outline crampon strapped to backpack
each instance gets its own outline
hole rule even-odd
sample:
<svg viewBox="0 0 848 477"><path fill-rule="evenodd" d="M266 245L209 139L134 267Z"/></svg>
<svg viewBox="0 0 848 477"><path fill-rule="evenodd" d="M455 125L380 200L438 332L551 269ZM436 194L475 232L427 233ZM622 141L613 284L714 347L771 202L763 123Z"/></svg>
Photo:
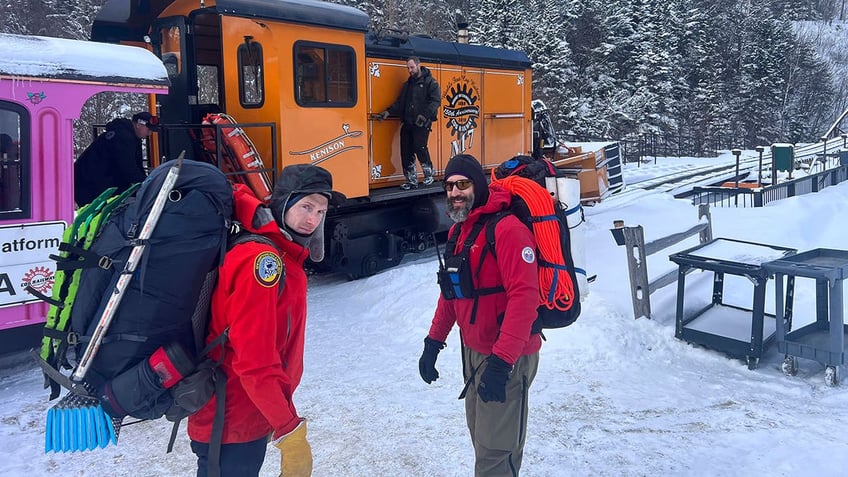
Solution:
<svg viewBox="0 0 848 477"><path fill-rule="evenodd" d="M38 359L45 373L45 386L51 389L50 400L59 396L60 385L71 390L47 415L46 451L88 450L115 443L124 416L153 420L166 414L177 419L193 413L215 393L214 375L223 377L216 364L204 357L209 348L203 350L211 293L217 278L217 269L226 252L233 207L233 189L222 172L207 163L178 159L156 167L141 185L115 197L109 190L83 208L65 234L57 260L56 286L51 297L43 297L50 305ZM205 397L189 401L175 391L197 384L191 395L203 389ZM222 336L209 345L221 345L227 336ZM72 370L70 377L61 371Z"/></svg>
<svg viewBox="0 0 848 477"><path fill-rule="evenodd" d="M455 227L454 233L449 236L443 262L440 257L439 283L445 299L473 298L503 291L502 287L487 289L475 289L469 263L470 247L485 227L487 250L495 257L495 225L507 215L514 215L532 231L537 243L538 271L540 295L540 304L537 310L538 315L532 327L532 333L540 333L543 329L560 328L572 324L580 314L581 283L578 282L577 271L586 272L576 267L572 255L572 245L567 206L557 199L556 192L549 192L544 184L555 185L559 173L551 163L528 156L518 156L492 170L492 183L509 191L512 195L512 201L509 209L482 217L472 228L459 253L454 254L460 228ZM579 183L577 183L577 204L572 206L573 211L579 211ZM561 189L559 196L565 195Z"/></svg>

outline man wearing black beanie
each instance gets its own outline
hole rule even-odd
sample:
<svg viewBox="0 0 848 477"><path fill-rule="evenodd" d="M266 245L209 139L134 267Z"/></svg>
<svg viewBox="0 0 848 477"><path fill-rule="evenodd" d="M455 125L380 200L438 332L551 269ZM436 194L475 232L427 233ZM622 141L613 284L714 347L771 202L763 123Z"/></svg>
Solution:
<svg viewBox="0 0 848 477"><path fill-rule="evenodd" d="M444 258L444 267L440 266L439 280L442 290L419 364L419 374L428 385L439 377L435 362L454 324L458 324L461 334L463 375L467 385L461 396L465 399L466 418L475 452L474 476L518 475L523 456L528 409L527 395L538 367L541 338L539 334L531 334L531 327L537 315L536 309L540 304L535 240L529 229L509 212L511 194L505 189L487 184L486 176L479 162L473 156L464 154L452 157L445 170L444 185L447 195L447 213L455 222L449 233ZM490 249L487 237L488 227L493 227L494 250Z"/></svg>
<svg viewBox="0 0 848 477"><path fill-rule="evenodd" d="M483 170L479 162L473 156L466 154L460 154L452 158L447 165L445 172L445 182L453 175L461 175L472 181L474 188L474 200L472 208L485 204L488 199L488 184ZM450 191L447 191L450 198Z"/></svg>

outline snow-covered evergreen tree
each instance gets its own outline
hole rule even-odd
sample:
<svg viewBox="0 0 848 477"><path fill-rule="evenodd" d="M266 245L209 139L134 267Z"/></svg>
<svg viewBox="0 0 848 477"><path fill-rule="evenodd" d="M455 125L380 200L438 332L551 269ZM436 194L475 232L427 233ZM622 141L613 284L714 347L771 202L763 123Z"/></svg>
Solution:
<svg viewBox="0 0 848 477"><path fill-rule="evenodd" d="M828 27L839 34L821 35L801 21L820 19L830 22L847 18L843 0L548 0L332 0L364 11L370 16L372 29L409 34L421 34L448 41L455 41L457 11L470 22L472 43L526 51L533 65L535 98L543 99L552 111L558 129L571 139L623 138L641 133L679 140L686 153L780 141L815 141L848 106L848 87L841 79L848 71L848 57L842 44L845 26L837 21ZM0 32L87 39L92 22L105 0L24 0L0 2ZM85 135L92 127L146 106L140 96L110 96L96 97L85 106L79 130ZM80 149L91 140L79 136Z"/></svg>

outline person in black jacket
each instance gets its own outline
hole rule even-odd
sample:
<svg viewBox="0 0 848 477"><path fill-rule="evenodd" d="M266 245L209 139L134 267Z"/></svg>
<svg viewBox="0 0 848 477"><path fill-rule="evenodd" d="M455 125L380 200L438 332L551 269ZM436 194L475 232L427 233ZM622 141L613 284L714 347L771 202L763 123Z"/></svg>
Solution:
<svg viewBox="0 0 848 477"><path fill-rule="evenodd" d="M441 100L439 85L427 68L420 66L420 59L416 57L410 57L407 62L409 77L396 101L385 111L377 115L380 120L386 119L390 115L400 116L402 123L400 135L401 156L402 164L407 182L400 186L404 190L416 189L418 185L415 161L416 155L421 165L424 176L423 185L432 185L434 171L427 144L432 122L436 120L436 117Z"/></svg>
<svg viewBox="0 0 848 477"><path fill-rule="evenodd" d="M142 140L150 135L152 131L158 131L158 118L147 112L140 112L133 115L131 119L119 118L109 122L104 133L100 134L90 146L86 148L74 164L74 196L76 204L80 207L90 202L109 187L117 187L119 192L127 189L131 184L144 181L146 173L143 167Z"/></svg>

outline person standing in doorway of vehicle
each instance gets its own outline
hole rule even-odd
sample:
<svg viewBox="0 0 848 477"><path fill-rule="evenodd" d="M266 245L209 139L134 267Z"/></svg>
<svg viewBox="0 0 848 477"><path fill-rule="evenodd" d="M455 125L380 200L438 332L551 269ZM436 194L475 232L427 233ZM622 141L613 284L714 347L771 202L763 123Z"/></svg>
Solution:
<svg viewBox="0 0 848 477"><path fill-rule="evenodd" d="M459 281L474 291L455 298L452 285L441 293L419 364L420 377L428 384L437 379L439 374L435 367L436 359L454 325L458 325L460 331L463 374L466 385L461 395L465 400L466 419L475 453L475 476L517 476L522 462L528 411L528 392L537 371L541 341L540 334L531 334L531 327L537 316L537 308L540 302L536 258L536 242L529 229L513 215L507 215L495 224L493 252L487 243L485 224L493 215L510 208L511 193L497 186L487 187L486 177L478 161L472 155L456 155L446 166L444 185L447 195L447 212L454 223L448 237L456 237L454 250L445 250L445 260L468 253L466 262L459 270Z"/></svg>
<svg viewBox="0 0 848 477"><path fill-rule="evenodd" d="M74 164L74 196L76 204L80 207L90 202L108 188L117 187L119 192L127 189L131 184L144 181L146 173L143 167L142 141L150 136L151 132L159 131L158 118L147 112L140 112L133 115L131 119L117 118L106 124L106 130L95 139L93 143L86 148Z"/></svg>
<svg viewBox="0 0 848 477"><path fill-rule="evenodd" d="M265 206L245 185L236 185L234 215L246 231L264 236L271 243L249 240L233 246L225 256L211 303L211 318L207 343L226 331L229 335L222 352L218 346L210 357L219 360L223 352L222 368L227 377L224 415L219 460L209 451L216 414L215 397L189 419L188 429L192 450L198 457L197 477L205 477L212 466L219 463L222 476L258 476L263 463L269 438L281 453L281 477L305 477L311 475L313 459L307 436L307 421L300 417L293 402L293 395L302 378L307 305L307 278L303 265L307 257L316 262L324 258L324 220L329 204L338 205L346 199L343 195L332 190L332 175L319 166L301 164L286 167L279 175L269 205Z"/></svg>
<svg viewBox="0 0 848 477"><path fill-rule="evenodd" d="M403 191L418 188L415 159L416 155L424 173L423 185L431 185L434 180L434 170L428 149L428 140L432 123L436 118L441 99L439 84L432 75L429 69L420 65L420 58L410 57L407 61L409 77L396 101L389 108L378 115L379 119L384 120L390 115L400 116L402 124L400 134L401 159L406 181L401 187Z"/></svg>

